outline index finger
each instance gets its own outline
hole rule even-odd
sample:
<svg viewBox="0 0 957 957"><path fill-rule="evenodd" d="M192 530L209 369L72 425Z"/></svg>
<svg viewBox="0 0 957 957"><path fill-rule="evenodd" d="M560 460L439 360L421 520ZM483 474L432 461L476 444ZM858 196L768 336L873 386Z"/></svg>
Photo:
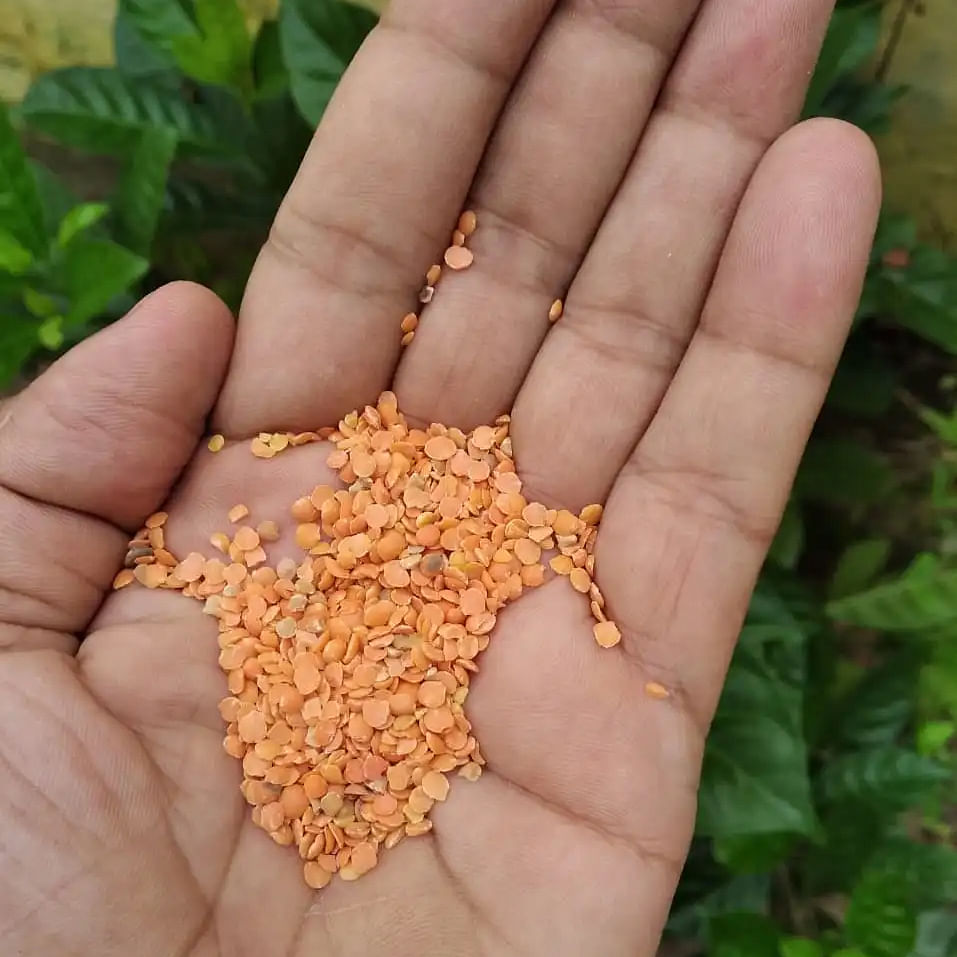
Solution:
<svg viewBox="0 0 957 957"><path fill-rule="evenodd" d="M235 353L217 413L219 428L235 436L279 428L306 430L337 421L342 414L375 398L390 382L398 350L398 322L413 306L425 272L447 242L499 112L516 77L555 0L511 0L507 3L435 3L430 0L395 0L350 67L326 113L253 272L242 308Z"/></svg>

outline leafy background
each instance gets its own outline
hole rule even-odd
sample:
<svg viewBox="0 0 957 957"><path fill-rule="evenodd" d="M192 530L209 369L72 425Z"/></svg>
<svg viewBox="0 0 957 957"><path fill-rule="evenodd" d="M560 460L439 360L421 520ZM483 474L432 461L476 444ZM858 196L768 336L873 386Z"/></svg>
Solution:
<svg viewBox="0 0 957 957"><path fill-rule="evenodd" d="M953 794L957 767L957 561L957 261L926 241L906 211L886 209L882 218L855 328L752 605L706 752L696 836L668 926L668 945L680 953L743 957L949 957L957 954L957 859ZM40 74L18 104L0 108L0 389L15 387L70 345L119 316L145 291L184 275L209 284L235 306L262 238L343 70L376 20L368 10L333 0L282 0L277 16L251 28L235 0L120 0L114 27L116 67L69 67ZM907 101L908 89L886 83L886 66L912 2L840 1L806 104L806 114L840 116L879 134Z"/></svg>

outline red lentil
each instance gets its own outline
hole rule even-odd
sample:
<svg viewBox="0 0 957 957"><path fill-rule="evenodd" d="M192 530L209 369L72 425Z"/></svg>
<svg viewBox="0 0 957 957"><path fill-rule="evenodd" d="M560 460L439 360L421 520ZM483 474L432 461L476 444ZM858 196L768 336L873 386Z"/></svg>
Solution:
<svg viewBox="0 0 957 957"><path fill-rule="evenodd" d="M432 805L449 797L449 773L477 781L485 762L464 708L478 656L487 648L499 611L527 589L545 583L544 552L558 550L547 564L587 598L595 620L594 639L604 649L619 644L622 633L604 613L605 601L594 579L595 527L602 518L601 505L587 506L579 515L527 501L513 462L508 415L469 434L436 424L425 430L409 428L392 393L384 393L376 406L348 414L336 428L306 433L262 433L250 442L253 455L268 459L288 448L328 438L334 447L327 464L338 470L346 489L318 486L291 504L295 542L304 554L269 567L263 544L279 540L280 525L269 520L209 539L230 563L193 553L178 561L165 547L166 512L155 513L130 544L126 564L113 585L173 589L204 602L204 611L219 620L219 660L230 694L219 705L226 728L224 750L243 764L242 793L252 808L252 820L278 844L297 846L308 887L325 888L335 874L351 882L377 866L379 849L430 832ZM468 248L453 245L445 257L455 269ZM246 505L236 505L227 516L234 525L250 515ZM645 694L661 700L671 693L650 681ZM463 214L463 238L475 231L474 214Z"/></svg>

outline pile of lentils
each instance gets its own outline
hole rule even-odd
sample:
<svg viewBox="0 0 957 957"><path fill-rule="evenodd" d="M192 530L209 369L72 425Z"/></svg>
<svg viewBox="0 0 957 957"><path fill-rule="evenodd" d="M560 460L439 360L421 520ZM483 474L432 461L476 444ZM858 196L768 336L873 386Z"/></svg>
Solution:
<svg viewBox="0 0 957 957"><path fill-rule="evenodd" d="M150 517L130 545L126 564L113 585L173 589L200 601L219 626L219 665L227 676L229 694L218 708L227 726L224 750L243 764L242 794L252 807L252 820L279 845L297 847L308 886L322 889L336 876L350 882L376 867L380 850L431 831L430 810L448 797L450 773L475 782L486 764L465 711L472 676L504 606L546 581L546 565L590 601L597 644L610 648L622 640L618 627L605 617L605 601L595 581L594 546L603 507L591 504L578 514L527 501L515 465L507 415L467 433L435 423L426 430L409 428L393 393L385 392L376 405L346 415L337 428L305 433L262 433L251 441L251 453L264 460L309 442L328 441L335 445L327 464L338 472L342 488L320 485L290 505L300 557L269 566L265 546L281 537L278 523L241 524L251 513L242 503L228 512L234 533L214 533L210 542L222 557L192 553L180 560L166 547L163 511ZM444 261L453 269L467 268L473 260L464 243L477 226L474 213L464 213ZM419 318L413 314L402 321L403 345L410 345ZM430 301L442 269L433 266L421 299ZM218 453L226 440L214 435L208 447Z"/></svg>

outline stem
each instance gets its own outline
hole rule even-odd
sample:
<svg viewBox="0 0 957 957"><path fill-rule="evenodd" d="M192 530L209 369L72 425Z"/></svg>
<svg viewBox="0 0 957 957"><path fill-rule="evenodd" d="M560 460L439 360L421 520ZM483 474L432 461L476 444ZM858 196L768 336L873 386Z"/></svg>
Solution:
<svg viewBox="0 0 957 957"><path fill-rule="evenodd" d="M892 25L887 45L876 69L875 78L878 82L883 82L887 76L900 43L902 39L907 20L910 14L914 12L917 5L917 0L901 0L900 7Z"/></svg>
<svg viewBox="0 0 957 957"><path fill-rule="evenodd" d="M815 937L817 929L808 910L803 904L795 890L787 864L782 866L776 873L777 882L785 904L792 929L797 935Z"/></svg>

